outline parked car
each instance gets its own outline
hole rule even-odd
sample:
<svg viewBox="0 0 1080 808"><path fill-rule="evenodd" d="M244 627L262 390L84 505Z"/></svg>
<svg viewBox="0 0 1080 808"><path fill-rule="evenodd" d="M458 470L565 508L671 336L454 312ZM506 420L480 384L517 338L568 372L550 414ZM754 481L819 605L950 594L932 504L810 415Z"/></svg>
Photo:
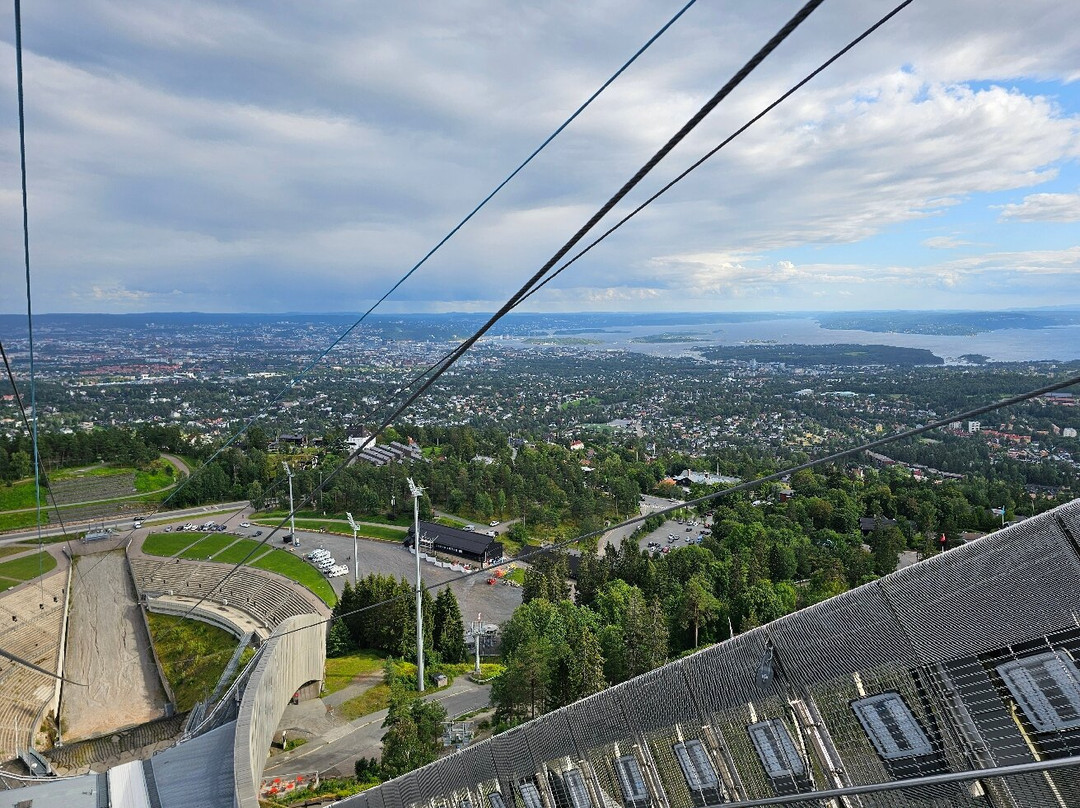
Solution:
<svg viewBox="0 0 1080 808"><path fill-rule="evenodd" d="M251 523L246 521L242 522L238 525L242 528L249 528L251 527Z"/></svg>
<svg viewBox="0 0 1080 808"><path fill-rule="evenodd" d="M493 520L489 522L489 526L492 527L498 526L500 524L500 520Z"/></svg>

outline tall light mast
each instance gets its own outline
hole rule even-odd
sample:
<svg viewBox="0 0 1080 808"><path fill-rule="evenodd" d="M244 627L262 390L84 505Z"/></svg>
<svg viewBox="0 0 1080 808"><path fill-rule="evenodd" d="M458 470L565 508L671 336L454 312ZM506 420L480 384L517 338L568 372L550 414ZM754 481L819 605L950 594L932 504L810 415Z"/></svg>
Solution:
<svg viewBox="0 0 1080 808"><path fill-rule="evenodd" d="M480 636L482 632L482 614L478 612L477 619L474 624L475 656L475 671L478 675L481 671L480 654Z"/></svg>
<svg viewBox="0 0 1080 808"><path fill-rule="evenodd" d="M424 490L415 484L411 477L407 479L414 502L414 551L416 559L416 617L417 639L417 677L418 691L423 692L425 688L424 681L424 656L422 602L422 588L420 556L419 500Z"/></svg>
<svg viewBox="0 0 1080 808"><path fill-rule="evenodd" d="M354 550L353 554L354 568L354 588L356 587L358 578L357 538L357 534L359 529L351 513L347 512L346 515L351 528L353 532L353 538Z"/></svg>
<svg viewBox="0 0 1080 808"><path fill-rule="evenodd" d="M295 529L295 512L293 502L293 475L290 468L286 462L282 461L283 467L288 478L289 486L290 508L290 524L291 540L295 547L296 542Z"/></svg>

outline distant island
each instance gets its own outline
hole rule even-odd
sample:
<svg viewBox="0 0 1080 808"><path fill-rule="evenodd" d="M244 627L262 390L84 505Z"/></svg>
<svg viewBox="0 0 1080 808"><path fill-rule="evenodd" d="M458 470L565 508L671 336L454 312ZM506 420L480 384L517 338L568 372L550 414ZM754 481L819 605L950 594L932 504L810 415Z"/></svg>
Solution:
<svg viewBox="0 0 1080 808"><path fill-rule="evenodd" d="M599 345L604 343L599 340L580 337L556 337L534 337L523 340L526 344L542 346L562 346L566 347Z"/></svg>
<svg viewBox="0 0 1080 808"><path fill-rule="evenodd" d="M629 341L633 343L650 344L685 343L703 342L708 341L699 335L691 333L660 333L662 334L647 335L633 338Z"/></svg>
<svg viewBox="0 0 1080 808"><path fill-rule="evenodd" d="M943 312L885 311L876 312L827 313L815 316L817 323L823 328L833 330L857 330L873 332L957 336L971 336L986 332L1009 329L1037 330L1056 326L1080 324L1080 312L1067 311L1051 312Z"/></svg>
<svg viewBox="0 0 1080 808"><path fill-rule="evenodd" d="M944 360L926 349L879 345L834 344L818 345L758 345L722 346L703 348L699 351L705 359L717 361L726 360L756 361L760 363L781 363L797 367L822 366L894 366L943 365Z"/></svg>
<svg viewBox="0 0 1080 808"><path fill-rule="evenodd" d="M618 329L614 329L595 327L588 327L584 328L575 328L557 329L552 332L554 336L575 335L594 333L625 333L625 331Z"/></svg>

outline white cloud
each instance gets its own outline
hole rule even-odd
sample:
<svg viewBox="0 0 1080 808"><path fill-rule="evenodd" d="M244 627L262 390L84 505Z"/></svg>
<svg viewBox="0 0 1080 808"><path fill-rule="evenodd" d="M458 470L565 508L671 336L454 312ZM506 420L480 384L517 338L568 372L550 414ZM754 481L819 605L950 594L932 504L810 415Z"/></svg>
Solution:
<svg viewBox="0 0 1080 808"><path fill-rule="evenodd" d="M922 242L922 245L932 249L954 249L963 246L968 246L971 242L963 240L953 236L939 236L926 239Z"/></svg>
<svg viewBox="0 0 1080 808"><path fill-rule="evenodd" d="M353 5L336 0L294 7L256 4L237 9L195 0L180 13L165 0L148 0L133 11L116 0L89 0L71 6L47 0L25 10L32 241L43 306L76 288L88 307L137 306L140 299L108 290L146 290L146 305L235 310L359 309L380 295L672 13L644 0L625 0L614 15L608 2L393 4L357 16ZM914 5L533 299L536 306L683 306L699 298L777 301L787 288L818 295L816 284L866 296L866 272L839 261L785 264L777 255L813 245L854 244L916 220L936 220L980 194L1035 188L1080 154L1077 94L1061 82L1080 77L1080 5L1049 0L1016 3L945 0ZM500 300L536 269L640 163L733 72L797 5L735 1L695 7L395 298L403 308L446 308ZM839 0L826 5L713 114L631 197L637 201L747 119L879 14L888 4ZM1034 193L1002 210L1003 219L1076 221L1077 196ZM0 211L18 220L17 158L11 111L0 117ZM973 270L943 267L929 283L961 289ZM2 265L19 266L19 239L14 231L0 237ZM937 250L973 245L951 235L921 242ZM903 256L878 256L870 265L904 264ZM1029 78L1051 82L1038 90L1012 83ZM13 96L9 71L0 85Z"/></svg>
<svg viewBox="0 0 1080 808"><path fill-rule="evenodd" d="M1059 222L1080 222L1080 193L1073 194L1055 193L1040 193L1026 196L1021 202L1000 206L1001 211L1000 219L1028 222L1036 221Z"/></svg>

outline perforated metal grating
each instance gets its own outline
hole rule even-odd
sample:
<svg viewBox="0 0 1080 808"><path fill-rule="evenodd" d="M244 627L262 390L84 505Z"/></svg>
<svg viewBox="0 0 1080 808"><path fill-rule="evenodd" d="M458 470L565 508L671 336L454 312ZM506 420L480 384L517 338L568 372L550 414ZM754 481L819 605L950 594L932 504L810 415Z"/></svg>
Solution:
<svg viewBox="0 0 1080 808"><path fill-rule="evenodd" d="M773 803L894 808L1069 808L1080 805L1080 560L1070 535L1080 536L1080 500L722 643L467 749L341 804L369 808L525 808L538 799L543 808L700 808L710 805ZM886 789L825 799L827 794L866 788ZM998 774L998 766L1034 769Z"/></svg>

